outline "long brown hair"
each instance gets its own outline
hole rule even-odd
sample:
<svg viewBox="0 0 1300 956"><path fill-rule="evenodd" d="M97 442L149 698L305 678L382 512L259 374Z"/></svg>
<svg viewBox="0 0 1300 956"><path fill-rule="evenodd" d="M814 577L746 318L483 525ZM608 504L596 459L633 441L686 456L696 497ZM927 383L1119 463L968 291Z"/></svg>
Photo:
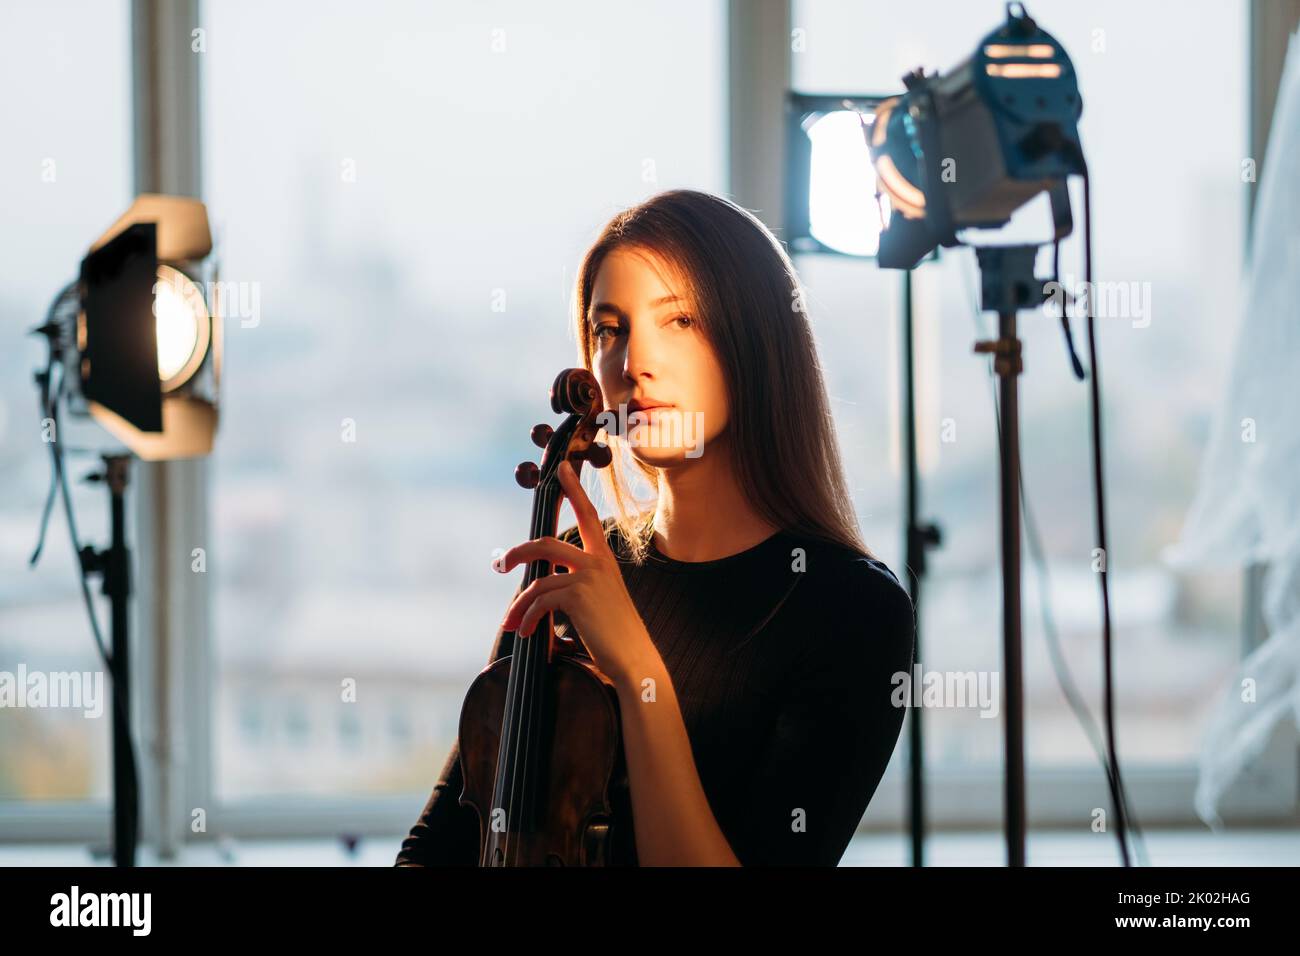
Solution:
<svg viewBox="0 0 1300 956"><path fill-rule="evenodd" d="M681 189L662 192L610 219L584 257L576 279L574 318L580 360L589 371L597 344L588 320L593 285L604 258L617 248L651 251L677 272L696 311L694 316L723 369L728 403L727 448L735 478L753 509L768 522L783 530L834 543L873 558L862 538L847 487L824 381L800 281L790 259L774 235L753 214L725 198L698 191ZM615 461L601 473L604 494L614 505L613 519L628 554L641 564L651 537L659 469L634 458L618 435L608 435ZM630 486L629 477L639 475L656 493L642 502Z"/></svg>

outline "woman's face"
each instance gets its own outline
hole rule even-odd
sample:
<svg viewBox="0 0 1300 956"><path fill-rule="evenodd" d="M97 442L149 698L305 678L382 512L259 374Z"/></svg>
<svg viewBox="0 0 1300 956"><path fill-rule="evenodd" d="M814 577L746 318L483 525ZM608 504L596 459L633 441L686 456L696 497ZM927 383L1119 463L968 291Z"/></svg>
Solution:
<svg viewBox="0 0 1300 956"><path fill-rule="evenodd" d="M645 249L618 248L604 258L595 279L587 319L594 329L595 343L592 364L607 410L601 422L609 433L623 435L637 459L659 468L700 457L708 443L718 436L726 426L728 410L722 369L700 328L694 306L662 258ZM638 411L640 405L660 407Z"/></svg>

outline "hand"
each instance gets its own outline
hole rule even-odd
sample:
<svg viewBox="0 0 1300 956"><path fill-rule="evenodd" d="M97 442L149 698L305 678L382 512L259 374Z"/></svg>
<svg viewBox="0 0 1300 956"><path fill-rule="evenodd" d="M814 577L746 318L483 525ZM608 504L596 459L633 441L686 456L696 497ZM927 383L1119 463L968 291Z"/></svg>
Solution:
<svg viewBox="0 0 1300 956"><path fill-rule="evenodd" d="M569 569L569 574L550 574L533 582L515 598L501 625L527 638L541 618L553 610L563 610L576 627L596 666L611 679L618 680L640 673L656 653L648 632L626 589L617 560L608 545L601 520L567 460L556 469L561 486L576 515L583 546L579 548L550 535L510 548L493 566L503 574L518 565L541 559Z"/></svg>

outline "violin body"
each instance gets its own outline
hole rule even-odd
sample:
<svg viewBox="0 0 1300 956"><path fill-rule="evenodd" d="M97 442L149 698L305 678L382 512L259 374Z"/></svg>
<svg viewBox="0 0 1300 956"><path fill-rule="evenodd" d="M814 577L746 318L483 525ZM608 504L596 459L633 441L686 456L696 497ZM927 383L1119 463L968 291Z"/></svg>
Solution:
<svg viewBox="0 0 1300 956"><path fill-rule="evenodd" d="M559 656L549 669L547 701L537 722L550 760L537 780L531 819L492 842L492 799L511 662L509 656L498 660L479 674L467 694L460 721L460 742L464 789L460 802L474 807L479 814L481 851L487 843L491 858L480 863L489 866L602 866L635 864L635 845L631 827L630 795L623 756L617 696L611 684L590 662L576 656ZM498 827L512 822L497 815Z"/></svg>
<svg viewBox="0 0 1300 956"><path fill-rule="evenodd" d="M636 859L630 797L616 690L578 639L557 636L553 613L547 613L528 638L512 633L511 652L490 664L473 681L463 704L459 727L459 750L464 786L459 803L475 808L480 822L480 866L586 866L635 865ZM569 415L557 429L541 423L532 429L532 441L545 449L540 466L526 460L515 472L519 485L535 490L530 539L556 534L562 494L555 469L566 459L578 475L584 461L603 468L611 462L610 450L596 440L596 417L604 407L595 377L583 368L562 371L551 388L552 409ZM530 561L522 587L553 572L549 561Z"/></svg>

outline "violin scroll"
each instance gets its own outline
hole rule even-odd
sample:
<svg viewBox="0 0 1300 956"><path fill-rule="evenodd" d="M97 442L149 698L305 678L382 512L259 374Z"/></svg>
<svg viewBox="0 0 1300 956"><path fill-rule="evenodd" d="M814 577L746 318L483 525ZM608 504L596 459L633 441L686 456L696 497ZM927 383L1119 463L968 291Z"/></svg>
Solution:
<svg viewBox="0 0 1300 956"><path fill-rule="evenodd" d="M578 414L585 418L594 410L598 412L602 397L600 388L593 374L585 369L571 368L563 371L558 375L551 388L550 394L552 410L559 414Z"/></svg>
<svg viewBox="0 0 1300 956"><path fill-rule="evenodd" d="M599 428L596 420L603 407L602 393L593 374L586 369L572 368L561 371L549 391L552 409L568 416L557 429L546 423L539 423L530 430L530 439L533 444L544 449L541 465L526 460L516 467L514 476L517 484L527 490L534 490L544 483L554 481L555 468L561 460L569 460L577 470L584 461L599 469L612 464L612 452L604 443L594 440Z"/></svg>

